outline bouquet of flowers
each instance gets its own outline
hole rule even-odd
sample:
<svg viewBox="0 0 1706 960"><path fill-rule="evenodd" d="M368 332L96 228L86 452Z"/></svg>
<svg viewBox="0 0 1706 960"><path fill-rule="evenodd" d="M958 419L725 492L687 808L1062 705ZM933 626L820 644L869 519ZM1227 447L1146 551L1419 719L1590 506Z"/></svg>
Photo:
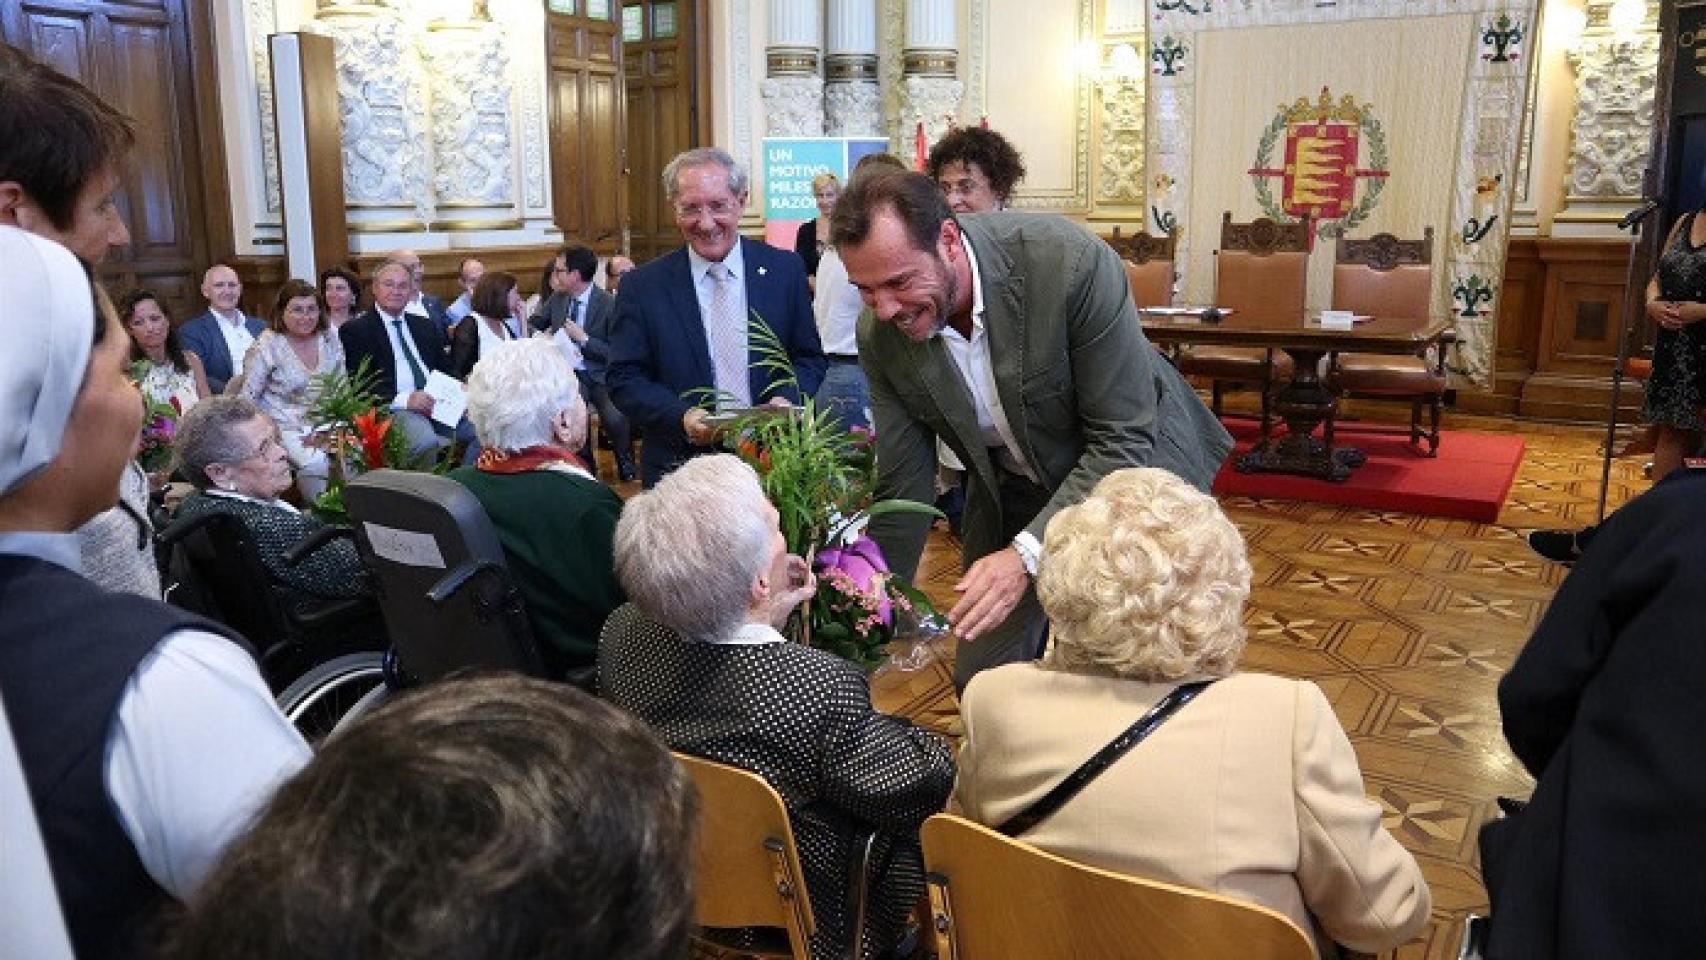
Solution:
<svg viewBox="0 0 1706 960"><path fill-rule="evenodd" d="M867 430L842 428L832 414L809 399L787 417L761 412L733 420L724 436L724 443L758 472L764 491L779 514L779 524L789 550L810 560L819 578L817 593L795 622L795 633L803 640L872 669L885 660L884 647L897 637L897 614L927 626L938 618L925 594L889 571L879 548L861 533L868 518L886 513L905 512L942 516L933 506L905 500L875 501L876 451L874 434ZM780 381L801 393L784 345L756 312L747 328L757 366L775 371Z"/></svg>
<svg viewBox="0 0 1706 960"><path fill-rule="evenodd" d="M378 377L365 358L353 373L336 370L313 377L309 418L313 432L327 448L329 468L328 487L313 503L314 512L329 523L348 523L343 504L343 489L349 479L374 469L386 468L440 472L449 468L449 459L431 453L411 459L403 430L395 429L390 409L374 390Z"/></svg>
<svg viewBox="0 0 1706 960"><path fill-rule="evenodd" d="M162 474L171 468L177 423L181 412L176 402L161 402L143 395L145 412L137 459L144 471L151 475Z"/></svg>

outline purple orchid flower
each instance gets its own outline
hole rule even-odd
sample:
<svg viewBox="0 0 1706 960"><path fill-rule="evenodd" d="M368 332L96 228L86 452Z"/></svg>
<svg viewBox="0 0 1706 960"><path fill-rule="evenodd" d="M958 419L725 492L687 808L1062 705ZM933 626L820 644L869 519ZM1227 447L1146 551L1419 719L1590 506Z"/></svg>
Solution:
<svg viewBox="0 0 1706 960"><path fill-rule="evenodd" d="M888 574L889 569L878 545L868 537L862 537L843 547L827 549L817 555L816 565L819 572L838 570L849 577L860 591L876 599L876 615L885 626L892 623L891 602L880 578Z"/></svg>

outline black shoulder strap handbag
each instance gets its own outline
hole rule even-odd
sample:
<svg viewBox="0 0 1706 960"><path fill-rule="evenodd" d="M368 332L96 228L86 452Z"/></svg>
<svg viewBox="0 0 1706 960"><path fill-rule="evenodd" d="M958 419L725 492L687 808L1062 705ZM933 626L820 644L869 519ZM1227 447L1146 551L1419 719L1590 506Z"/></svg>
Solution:
<svg viewBox="0 0 1706 960"><path fill-rule="evenodd" d="M1199 695L1213 680L1190 682L1178 686L1127 729L1035 802L994 829L1008 837L1017 837L1050 816L1116 761L1148 736L1181 708Z"/></svg>

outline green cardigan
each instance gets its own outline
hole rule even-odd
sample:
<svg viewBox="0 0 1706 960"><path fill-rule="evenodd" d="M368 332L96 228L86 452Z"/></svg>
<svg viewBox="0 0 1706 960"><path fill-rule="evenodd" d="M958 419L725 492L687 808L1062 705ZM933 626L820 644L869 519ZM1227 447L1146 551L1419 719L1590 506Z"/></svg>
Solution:
<svg viewBox="0 0 1706 960"><path fill-rule="evenodd" d="M571 670L596 663L598 637L607 616L626 601L614 573L613 539L623 502L614 491L595 480L561 471L543 470L517 474L489 474L464 466L448 475L468 488L479 500L498 532L511 573L521 591L536 641L559 653Z"/></svg>

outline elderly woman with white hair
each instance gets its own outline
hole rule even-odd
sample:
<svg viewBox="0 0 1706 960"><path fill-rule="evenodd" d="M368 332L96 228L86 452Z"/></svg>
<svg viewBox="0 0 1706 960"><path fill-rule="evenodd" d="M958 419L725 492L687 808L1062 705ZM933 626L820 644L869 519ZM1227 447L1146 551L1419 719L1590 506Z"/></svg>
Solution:
<svg viewBox="0 0 1706 960"><path fill-rule="evenodd" d="M782 797L798 840L817 929L810 943L813 958L846 957L854 935L849 889L865 836L876 833L863 956L884 957L902 937L906 916L924 891L918 828L946 802L955 772L951 750L944 741L914 724L873 710L864 672L844 659L785 639L777 630L816 589L803 559L787 553L775 510L765 498L753 469L729 454L696 457L629 502L616 532L616 568L632 602L612 615L600 640L599 679L603 696L648 721L674 750L749 770L765 778Z"/></svg>
<svg viewBox="0 0 1706 960"><path fill-rule="evenodd" d="M0 353L0 611L0 687L73 946L80 958L145 956L148 928L163 907L192 893L230 840L277 785L307 762L309 750L277 709L244 640L209 621L149 598L104 590L82 576L74 529L116 502L119 478L140 434L142 407L125 373L130 345L114 311L97 312L86 269L69 252L51 241L0 225L0 316L6 317L7 349Z"/></svg>
<svg viewBox="0 0 1706 960"><path fill-rule="evenodd" d="M986 670L971 681L962 698L965 740L955 801L966 815L1050 852L1098 867L1210 891L1268 906L1289 916L1324 949L1332 941L1368 953L1389 949L1413 937L1427 921L1431 896L1415 860L1381 825L1381 808L1367 797L1353 749L1322 691L1311 682L1234 671L1246 641L1242 620L1251 577L1243 540L1215 501L1165 470L1131 467L1106 476L1087 499L1058 513L1046 530L1037 589L1052 628L1053 648L1043 660ZM1106 765L1060 804L1043 800L1055 787L1144 720L1159 721L1125 753L1109 749Z"/></svg>
<svg viewBox="0 0 1706 960"><path fill-rule="evenodd" d="M474 466L453 470L449 476L470 489L495 525L510 569L522 594L533 631L551 670L589 689L594 675L599 633L608 615L626 599L614 573L612 545L622 506L621 498L595 478L576 453L586 437L587 417L575 372L550 340L498 341L482 354L467 381L468 413L483 449Z"/></svg>

